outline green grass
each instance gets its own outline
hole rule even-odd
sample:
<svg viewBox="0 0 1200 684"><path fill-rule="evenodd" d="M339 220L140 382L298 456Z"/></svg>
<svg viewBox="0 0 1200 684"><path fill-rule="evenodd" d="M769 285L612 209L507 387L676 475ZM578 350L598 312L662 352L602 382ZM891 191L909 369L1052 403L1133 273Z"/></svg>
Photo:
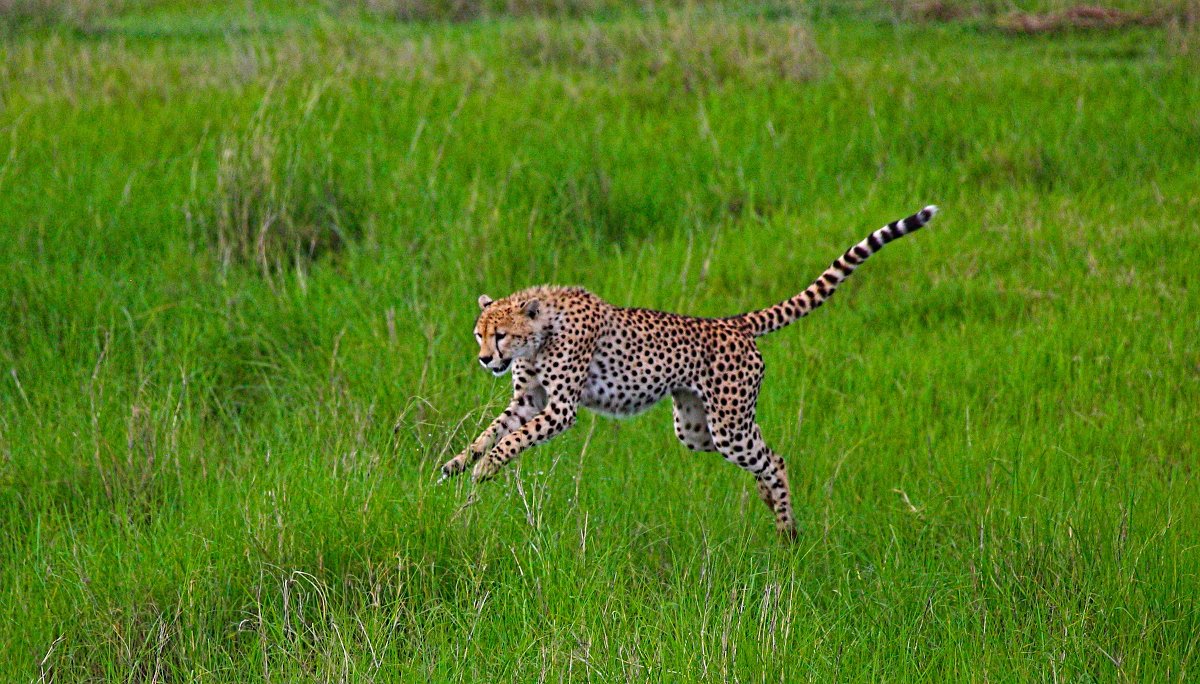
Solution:
<svg viewBox="0 0 1200 684"><path fill-rule="evenodd" d="M0 41L0 675L10 681L581 680L1186 681L1196 676L1199 639L1200 256L1200 80L1185 35L1172 29L1015 38L966 24L876 23L849 12L817 14L813 22L688 11L608 20L531 19L413 26L310 9L262 25L220 11L160 13L150 5L89 32L26 25ZM788 459L802 533L796 545L781 545L747 475L714 456L689 453L674 440L666 406L624 423L584 415L571 433L526 454L469 507L466 481L435 487L437 469L503 406L507 385L478 369L471 332L476 298L541 282L582 283L613 302L706 315L735 314L794 294L864 232L934 201L944 210L928 229L885 250L812 317L762 341L768 367L759 418L768 441ZM286 216L269 225L268 260L219 236L257 236L267 216ZM305 230L341 237L306 251Z"/></svg>

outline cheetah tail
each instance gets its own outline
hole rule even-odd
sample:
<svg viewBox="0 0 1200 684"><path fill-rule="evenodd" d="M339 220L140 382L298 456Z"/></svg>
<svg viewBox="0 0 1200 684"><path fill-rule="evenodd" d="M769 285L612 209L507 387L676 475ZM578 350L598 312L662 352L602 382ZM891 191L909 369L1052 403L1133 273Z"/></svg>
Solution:
<svg viewBox="0 0 1200 684"><path fill-rule="evenodd" d="M890 242L918 230L928 223L938 211L938 207L930 205L915 214L876 230L835 260L829 268L802 292L773 306L734 317L748 327L756 337L776 331L807 315L833 295L840 283L850 276L858 266Z"/></svg>

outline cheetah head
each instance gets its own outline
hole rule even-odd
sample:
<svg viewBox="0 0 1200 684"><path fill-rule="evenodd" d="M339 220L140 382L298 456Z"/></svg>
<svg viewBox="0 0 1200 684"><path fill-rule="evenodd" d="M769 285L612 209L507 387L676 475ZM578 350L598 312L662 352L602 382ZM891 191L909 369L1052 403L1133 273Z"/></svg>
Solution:
<svg viewBox="0 0 1200 684"><path fill-rule="evenodd" d="M481 295L477 301L482 311L476 323L474 333L480 348L478 361L496 376L501 376L509 370L514 359L532 357L540 348L545 335L545 321L539 316L540 302L536 299L517 301L506 299L495 301L486 295Z"/></svg>

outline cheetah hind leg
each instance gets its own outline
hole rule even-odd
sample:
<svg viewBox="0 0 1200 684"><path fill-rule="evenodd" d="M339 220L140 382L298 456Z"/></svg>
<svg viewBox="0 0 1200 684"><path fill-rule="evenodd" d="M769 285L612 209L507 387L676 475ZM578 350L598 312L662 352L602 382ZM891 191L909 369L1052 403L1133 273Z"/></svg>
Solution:
<svg viewBox="0 0 1200 684"><path fill-rule="evenodd" d="M773 511L775 507L775 501L770 489L765 482L761 479L756 478L756 488L761 500Z"/></svg>
<svg viewBox="0 0 1200 684"><path fill-rule="evenodd" d="M797 532L786 469L783 459L769 448L762 438L760 428L751 421L732 427L727 420L721 424L710 426L718 449L726 459L754 475L759 496L775 515L777 531L785 537L795 539Z"/></svg>
<svg viewBox="0 0 1200 684"><path fill-rule="evenodd" d="M708 427L708 419L701 400L696 394L686 390L678 390L672 393L675 431L679 440L689 449L702 452L713 452L718 451ZM775 499L766 480L756 477L756 488L761 499L774 513L775 507ZM782 460L777 461L777 468L782 469Z"/></svg>
<svg viewBox="0 0 1200 684"><path fill-rule="evenodd" d="M797 534L795 519L791 503L790 487L783 459L769 448L762 439L757 424L754 429L755 436L750 448L752 453L758 454L762 468L759 472L750 471L755 475L758 492L762 500L775 514L777 531L786 537L794 539Z"/></svg>
<svg viewBox="0 0 1200 684"><path fill-rule="evenodd" d="M783 459L763 443L762 447L772 463L771 473L762 475L756 475L757 486L760 497L769 508L775 513L777 531L787 537L794 539L797 535L796 522L790 499L790 487Z"/></svg>

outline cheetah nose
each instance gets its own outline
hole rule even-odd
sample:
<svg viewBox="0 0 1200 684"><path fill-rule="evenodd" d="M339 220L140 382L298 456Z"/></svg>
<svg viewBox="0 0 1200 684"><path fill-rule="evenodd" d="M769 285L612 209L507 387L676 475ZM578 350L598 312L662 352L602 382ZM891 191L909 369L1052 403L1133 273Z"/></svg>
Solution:
<svg viewBox="0 0 1200 684"><path fill-rule="evenodd" d="M479 357L479 361L483 366L487 367L491 362L493 357L489 355L490 356L483 356Z"/></svg>

